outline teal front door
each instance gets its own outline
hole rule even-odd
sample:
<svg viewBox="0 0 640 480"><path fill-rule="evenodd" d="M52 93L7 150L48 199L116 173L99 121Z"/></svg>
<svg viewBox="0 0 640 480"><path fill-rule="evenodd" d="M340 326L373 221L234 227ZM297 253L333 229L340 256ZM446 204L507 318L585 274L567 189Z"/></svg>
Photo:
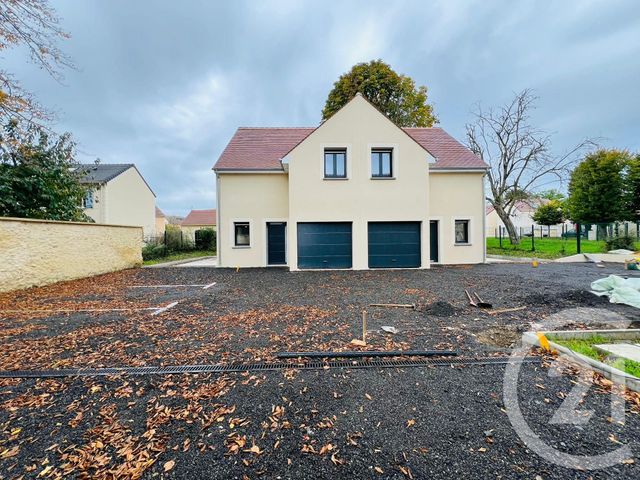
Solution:
<svg viewBox="0 0 640 480"><path fill-rule="evenodd" d="M435 263L439 262L438 239L438 221L430 221L430 258L431 262L435 262Z"/></svg>

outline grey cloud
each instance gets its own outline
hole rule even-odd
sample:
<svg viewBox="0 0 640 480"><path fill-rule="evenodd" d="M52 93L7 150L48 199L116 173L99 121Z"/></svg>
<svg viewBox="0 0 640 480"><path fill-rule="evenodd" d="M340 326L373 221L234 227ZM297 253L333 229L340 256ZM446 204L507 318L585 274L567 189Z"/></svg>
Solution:
<svg viewBox="0 0 640 480"><path fill-rule="evenodd" d="M473 104L498 105L509 99L513 91L533 87L541 99L533 121L554 133L554 145L558 152L585 137L607 137L607 145L640 150L640 110L636 93L640 69L640 3L633 1L571 1L563 2L459 1L347 2L283 1L260 2L67 0L54 3L72 37L64 46L80 69L68 72L63 86L24 61L24 52L11 52L2 60L44 104L61 112L57 130L70 130L79 142L85 162L99 156L104 162L135 162L158 194L158 205L168 213L183 214L190 209L215 206L214 178L210 169L237 126L293 126L318 124L324 101L333 82L355 62L381 58L427 87L443 127L462 140Z"/></svg>

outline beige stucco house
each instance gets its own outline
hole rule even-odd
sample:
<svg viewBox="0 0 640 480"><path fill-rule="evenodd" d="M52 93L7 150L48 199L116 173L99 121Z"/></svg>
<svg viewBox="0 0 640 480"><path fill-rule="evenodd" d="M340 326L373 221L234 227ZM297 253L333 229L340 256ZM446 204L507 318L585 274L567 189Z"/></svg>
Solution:
<svg viewBox="0 0 640 480"><path fill-rule="evenodd" d="M185 240L189 240L195 243L195 233L197 230L208 229L216 230L217 214L215 209L204 209L200 210L191 210L189 214L181 221L180 226Z"/></svg>
<svg viewBox="0 0 640 480"><path fill-rule="evenodd" d="M169 222L166 216L163 211L159 208L155 206L155 236L163 236L165 232L167 226Z"/></svg>
<svg viewBox="0 0 640 480"><path fill-rule="evenodd" d="M83 202L84 212L97 223L106 224L141 226L145 237L154 235L156 226L155 205L156 196L134 164L88 164L81 166L83 177L81 182L91 186Z"/></svg>
<svg viewBox="0 0 640 480"><path fill-rule="evenodd" d="M399 128L359 94L339 111L316 128L239 128L214 166L217 190L218 263L226 267L252 267L284 265L293 270L331 268L355 269L382 268L429 268L431 263L450 264L482 263L485 259L485 232L484 181L487 165L440 128Z"/></svg>

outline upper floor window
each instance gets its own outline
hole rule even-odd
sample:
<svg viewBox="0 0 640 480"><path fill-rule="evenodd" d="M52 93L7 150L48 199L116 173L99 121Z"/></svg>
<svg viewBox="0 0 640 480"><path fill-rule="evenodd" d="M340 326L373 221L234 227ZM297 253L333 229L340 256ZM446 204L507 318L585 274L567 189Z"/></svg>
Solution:
<svg viewBox="0 0 640 480"><path fill-rule="evenodd" d="M346 149L326 149L324 152L324 178L346 178Z"/></svg>
<svg viewBox="0 0 640 480"><path fill-rule="evenodd" d="M86 209L88 209L93 208L94 204L94 194L93 190L88 190L85 195L82 202L82 207Z"/></svg>
<svg viewBox="0 0 640 480"><path fill-rule="evenodd" d="M393 177L393 149L372 149L371 154L371 175L375 178L389 178Z"/></svg>

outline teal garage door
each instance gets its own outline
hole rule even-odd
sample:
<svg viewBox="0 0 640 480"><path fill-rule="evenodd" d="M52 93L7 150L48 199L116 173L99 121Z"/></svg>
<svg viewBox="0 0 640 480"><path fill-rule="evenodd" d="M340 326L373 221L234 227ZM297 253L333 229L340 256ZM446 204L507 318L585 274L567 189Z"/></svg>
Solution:
<svg viewBox="0 0 640 480"><path fill-rule="evenodd" d="M330 268L343 269L352 267L352 224L347 222L317 222L313 223L297 223L298 261L298 269L315 269Z"/></svg>
<svg viewBox="0 0 640 480"><path fill-rule="evenodd" d="M416 268L421 266L421 249L420 222L368 222L368 254L369 268Z"/></svg>

